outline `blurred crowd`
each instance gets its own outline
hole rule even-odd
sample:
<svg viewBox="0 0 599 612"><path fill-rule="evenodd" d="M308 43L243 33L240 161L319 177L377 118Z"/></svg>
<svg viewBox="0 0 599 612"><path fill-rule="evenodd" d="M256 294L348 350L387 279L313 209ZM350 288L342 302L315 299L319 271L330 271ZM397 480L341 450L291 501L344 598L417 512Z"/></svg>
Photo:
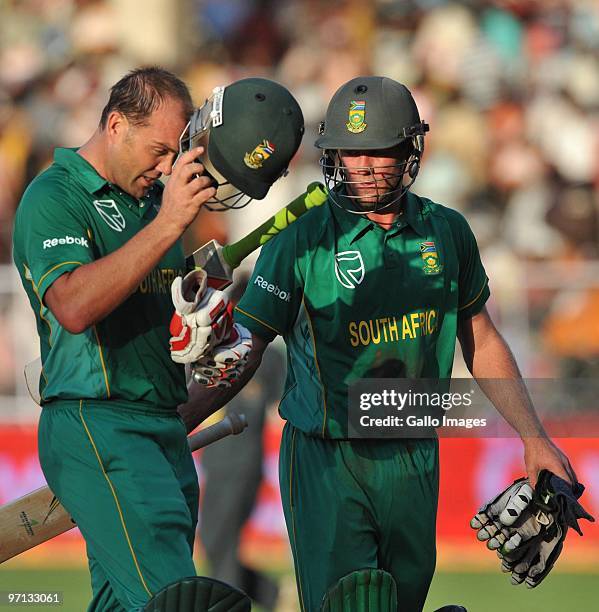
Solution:
<svg viewBox="0 0 599 612"><path fill-rule="evenodd" d="M528 375L586 375L599 370L599 38L599 2L592 0L307 0L0 0L0 263L10 263L11 221L24 187L51 159L54 146L80 146L95 128L109 86L127 70L138 65L156 63L176 71L188 82L199 105L215 86L248 76L265 76L283 82L299 100L306 119L306 137L288 180L290 196L318 176L318 152L312 145L329 99L338 86L357 74L382 74L403 82L412 89L423 117L430 125L423 166L414 191L465 212L476 234L491 276L518 293L526 285L526 315L538 333L533 341L540 354L557 356L558 369L542 359L528 365ZM207 213L193 226L194 241L237 235L230 216ZM520 264L538 264L527 277Z"/></svg>

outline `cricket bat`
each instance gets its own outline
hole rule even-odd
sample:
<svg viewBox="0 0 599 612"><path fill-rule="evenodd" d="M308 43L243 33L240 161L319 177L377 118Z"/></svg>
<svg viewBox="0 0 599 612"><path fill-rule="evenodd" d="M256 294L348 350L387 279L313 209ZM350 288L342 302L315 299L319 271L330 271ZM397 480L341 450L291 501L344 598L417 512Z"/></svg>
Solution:
<svg viewBox="0 0 599 612"><path fill-rule="evenodd" d="M0 564L9 559L74 527L75 523L51 491L46 485L12 502L0 507ZM188 437L188 442L192 452L204 447L227 436L241 434L247 425L246 416L231 413L217 423Z"/></svg>

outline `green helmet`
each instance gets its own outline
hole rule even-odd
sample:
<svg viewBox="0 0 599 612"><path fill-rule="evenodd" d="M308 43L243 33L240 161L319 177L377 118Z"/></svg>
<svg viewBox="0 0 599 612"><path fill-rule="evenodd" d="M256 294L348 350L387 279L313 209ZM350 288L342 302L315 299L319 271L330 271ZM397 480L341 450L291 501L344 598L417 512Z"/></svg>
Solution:
<svg viewBox="0 0 599 612"><path fill-rule="evenodd" d="M284 86L265 78L246 78L224 87L215 88L211 97L194 112L180 140L180 153L199 145L204 146L206 153L201 160L218 187L217 195L206 206L213 210L245 207L252 199L264 199L275 180L286 174L290 162L299 147L304 131L304 122L302 112L296 100Z"/></svg>
<svg viewBox="0 0 599 612"><path fill-rule="evenodd" d="M398 201L413 183L419 170L420 159L424 149L424 135L430 128L420 117L415 101L407 87L389 78L376 76L354 78L339 88L328 105L325 121L320 124L319 136L314 145L323 150L321 164L326 184L335 202L339 204L342 199L336 197L345 185L343 207L355 212L361 214L379 211ZM351 186L339 156L339 150L361 151L390 149L403 144L398 163L388 167L384 184L372 167L366 167L361 170L370 171L367 180L381 186L381 194L373 206L352 206L360 198L351 195ZM396 181L395 188L388 189L388 177L391 173Z"/></svg>

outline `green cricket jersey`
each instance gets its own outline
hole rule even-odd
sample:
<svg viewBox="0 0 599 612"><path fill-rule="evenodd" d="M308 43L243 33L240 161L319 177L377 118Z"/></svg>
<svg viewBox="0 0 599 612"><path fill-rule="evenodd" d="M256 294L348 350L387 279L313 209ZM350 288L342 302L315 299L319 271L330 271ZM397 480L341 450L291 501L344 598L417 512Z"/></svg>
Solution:
<svg viewBox="0 0 599 612"><path fill-rule="evenodd" d="M187 399L183 367L172 362L168 349L169 333L168 327L172 313L170 286L175 276L184 273L185 263L181 243L175 244L129 298L102 321L80 334L72 334L62 328L43 302L45 292L59 276L115 251L155 218L160 206L163 186L157 183L144 198L137 200L103 179L87 161L71 149L56 149L53 164L30 184L21 201L16 214L14 230L14 259L35 315L40 339L43 373L40 388L43 403L58 399L97 399L140 403L170 410Z"/></svg>
<svg viewBox="0 0 599 612"><path fill-rule="evenodd" d="M385 230L363 216L349 213L329 201L306 214L263 248L246 291L237 308L236 319L256 334L269 340L279 333L285 338L288 354L288 375L280 410L281 416L306 433L334 438L347 438L347 385L360 378L450 378L452 369L458 321L480 312L489 295L488 280L481 262L476 241L465 219L458 212L408 192L404 211L393 228Z"/></svg>

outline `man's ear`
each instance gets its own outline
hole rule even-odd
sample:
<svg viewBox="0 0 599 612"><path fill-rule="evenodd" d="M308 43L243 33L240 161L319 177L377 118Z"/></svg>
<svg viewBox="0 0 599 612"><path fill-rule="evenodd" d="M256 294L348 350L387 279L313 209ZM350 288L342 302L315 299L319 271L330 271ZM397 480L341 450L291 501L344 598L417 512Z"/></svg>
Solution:
<svg viewBox="0 0 599 612"><path fill-rule="evenodd" d="M107 118L105 130L107 134L110 138L123 138L129 127L129 123L126 117L120 112L115 110L110 112Z"/></svg>

